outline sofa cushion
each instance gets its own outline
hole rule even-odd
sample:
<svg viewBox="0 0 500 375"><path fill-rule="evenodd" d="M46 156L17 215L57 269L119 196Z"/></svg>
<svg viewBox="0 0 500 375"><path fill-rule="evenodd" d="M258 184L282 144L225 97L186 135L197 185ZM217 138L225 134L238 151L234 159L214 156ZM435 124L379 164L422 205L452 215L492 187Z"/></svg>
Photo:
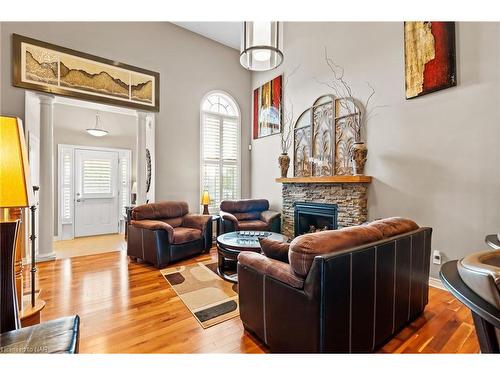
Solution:
<svg viewBox="0 0 500 375"><path fill-rule="evenodd" d="M167 201L163 202L153 203L140 205L135 207L132 211L132 219L136 220L151 219L163 219L181 217L187 214L189 210L187 202Z"/></svg>
<svg viewBox="0 0 500 375"><path fill-rule="evenodd" d="M260 211L250 211L248 212L237 212L233 213L233 215L238 221L249 220L256 220L260 218Z"/></svg>
<svg viewBox="0 0 500 375"><path fill-rule="evenodd" d="M21 354L60 354L64 353L71 354L78 353L80 317L78 315L72 316L64 317L19 329L10 331L0 334L0 353Z"/></svg>
<svg viewBox="0 0 500 375"><path fill-rule="evenodd" d="M412 220L399 217L392 217L374 221L368 224L368 226L374 227L381 231L385 238L387 238L415 230L420 227Z"/></svg>
<svg viewBox="0 0 500 375"><path fill-rule="evenodd" d="M238 262L242 265L247 266L264 275L269 276L293 287L294 288L302 289L304 284L304 279L293 272L289 264L273 259L269 258L262 254L248 251L243 251L238 256Z"/></svg>
<svg viewBox="0 0 500 375"><path fill-rule="evenodd" d="M238 230L243 231L264 231L268 230L268 225L266 222L259 220L248 220L244 221L239 221L238 224Z"/></svg>
<svg viewBox="0 0 500 375"><path fill-rule="evenodd" d="M259 241L262 251L267 257L273 259L278 260L282 262L288 263L288 253L290 244L289 243L272 240L265 238L260 238Z"/></svg>
<svg viewBox="0 0 500 375"><path fill-rule="evenodd" d="M220 210L225 211L231 213L241 212L260 211L264 211L269 209L269 204L268 200L262 199L247 199L243 200L226 200L221 202L220 206Z"/></svg>
<svg viewBox="0 0 500 375"><path fill-rule="evenodd" d="M193 241L198 240L202 238L202 231L197 229L190 228L184 227L175 227L177 228L173 228L173 239L172 243L175 244L180 244Z"/></svg>
<svg viewBox="0 0 500 375"><path fill-rule="evenodd" d="M302 235L295 238L290 245L289 260L292 270L298 275L305 277L308 273L315 256L344 250L372 242L380 240L384 238L382 232L376 228L368 226L360 226L348 227L338 230L332 230Z"/></svg>

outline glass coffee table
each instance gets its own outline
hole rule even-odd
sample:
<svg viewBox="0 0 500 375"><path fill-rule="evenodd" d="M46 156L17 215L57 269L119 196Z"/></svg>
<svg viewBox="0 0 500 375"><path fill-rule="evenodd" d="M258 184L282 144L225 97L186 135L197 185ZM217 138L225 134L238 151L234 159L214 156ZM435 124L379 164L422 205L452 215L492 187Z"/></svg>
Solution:
<svg viewBox="0 0 500 375"><path fill-rule="evenodd" d="M218 263L217 272L222 278L233 283L237 283L237 277L236 268L237 258L240 252L245 251L261 252L261 248L259 242L259 238L267 238L274 241L287 242L288 238L282 234L266 231L237 231L235 232L226 233L217 237Z"/></svg>

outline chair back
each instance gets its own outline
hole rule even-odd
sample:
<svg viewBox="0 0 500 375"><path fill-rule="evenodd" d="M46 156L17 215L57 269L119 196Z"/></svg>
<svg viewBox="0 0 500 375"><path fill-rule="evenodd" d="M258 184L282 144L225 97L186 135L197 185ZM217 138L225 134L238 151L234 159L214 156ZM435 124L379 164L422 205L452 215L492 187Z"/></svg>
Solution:
<svg viewBox="0 0 500 375"><path fill-rule="evenodd" d="M18 310L18 303L16 295L16 289L14 279L14 260L15 246L18 232L19 220L12 222L1 222L0 225L0 333L3 333L21 328Z"/></svg>

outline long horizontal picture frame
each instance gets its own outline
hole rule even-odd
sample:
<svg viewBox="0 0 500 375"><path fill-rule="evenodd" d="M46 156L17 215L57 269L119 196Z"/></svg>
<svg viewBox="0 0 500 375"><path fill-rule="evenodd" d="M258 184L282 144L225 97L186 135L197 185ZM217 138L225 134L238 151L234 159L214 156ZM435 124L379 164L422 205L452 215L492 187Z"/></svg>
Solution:
<svg viewBox="0 0 500 375"><path fill-rule="evenodd" d="M34 90L81 99L156 112L159 111L160 74L155 72L48 43L13 33L13 85L17 87Z"/></svg>

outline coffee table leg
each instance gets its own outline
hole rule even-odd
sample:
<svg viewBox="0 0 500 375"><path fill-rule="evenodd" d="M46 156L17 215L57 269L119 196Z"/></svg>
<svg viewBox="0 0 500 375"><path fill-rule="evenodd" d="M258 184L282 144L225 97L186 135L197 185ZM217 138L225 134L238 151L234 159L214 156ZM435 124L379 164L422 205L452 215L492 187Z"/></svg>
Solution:
<svg viewBox="0 0 500 375"><path fill-rule="evenodd" d="M217 272L219 276L225 280L233 283L237 283L237 274L232 275L228 275L225 273L226 269L226 259L223 253L219 250L218 251L218 263Z"/></svg>

